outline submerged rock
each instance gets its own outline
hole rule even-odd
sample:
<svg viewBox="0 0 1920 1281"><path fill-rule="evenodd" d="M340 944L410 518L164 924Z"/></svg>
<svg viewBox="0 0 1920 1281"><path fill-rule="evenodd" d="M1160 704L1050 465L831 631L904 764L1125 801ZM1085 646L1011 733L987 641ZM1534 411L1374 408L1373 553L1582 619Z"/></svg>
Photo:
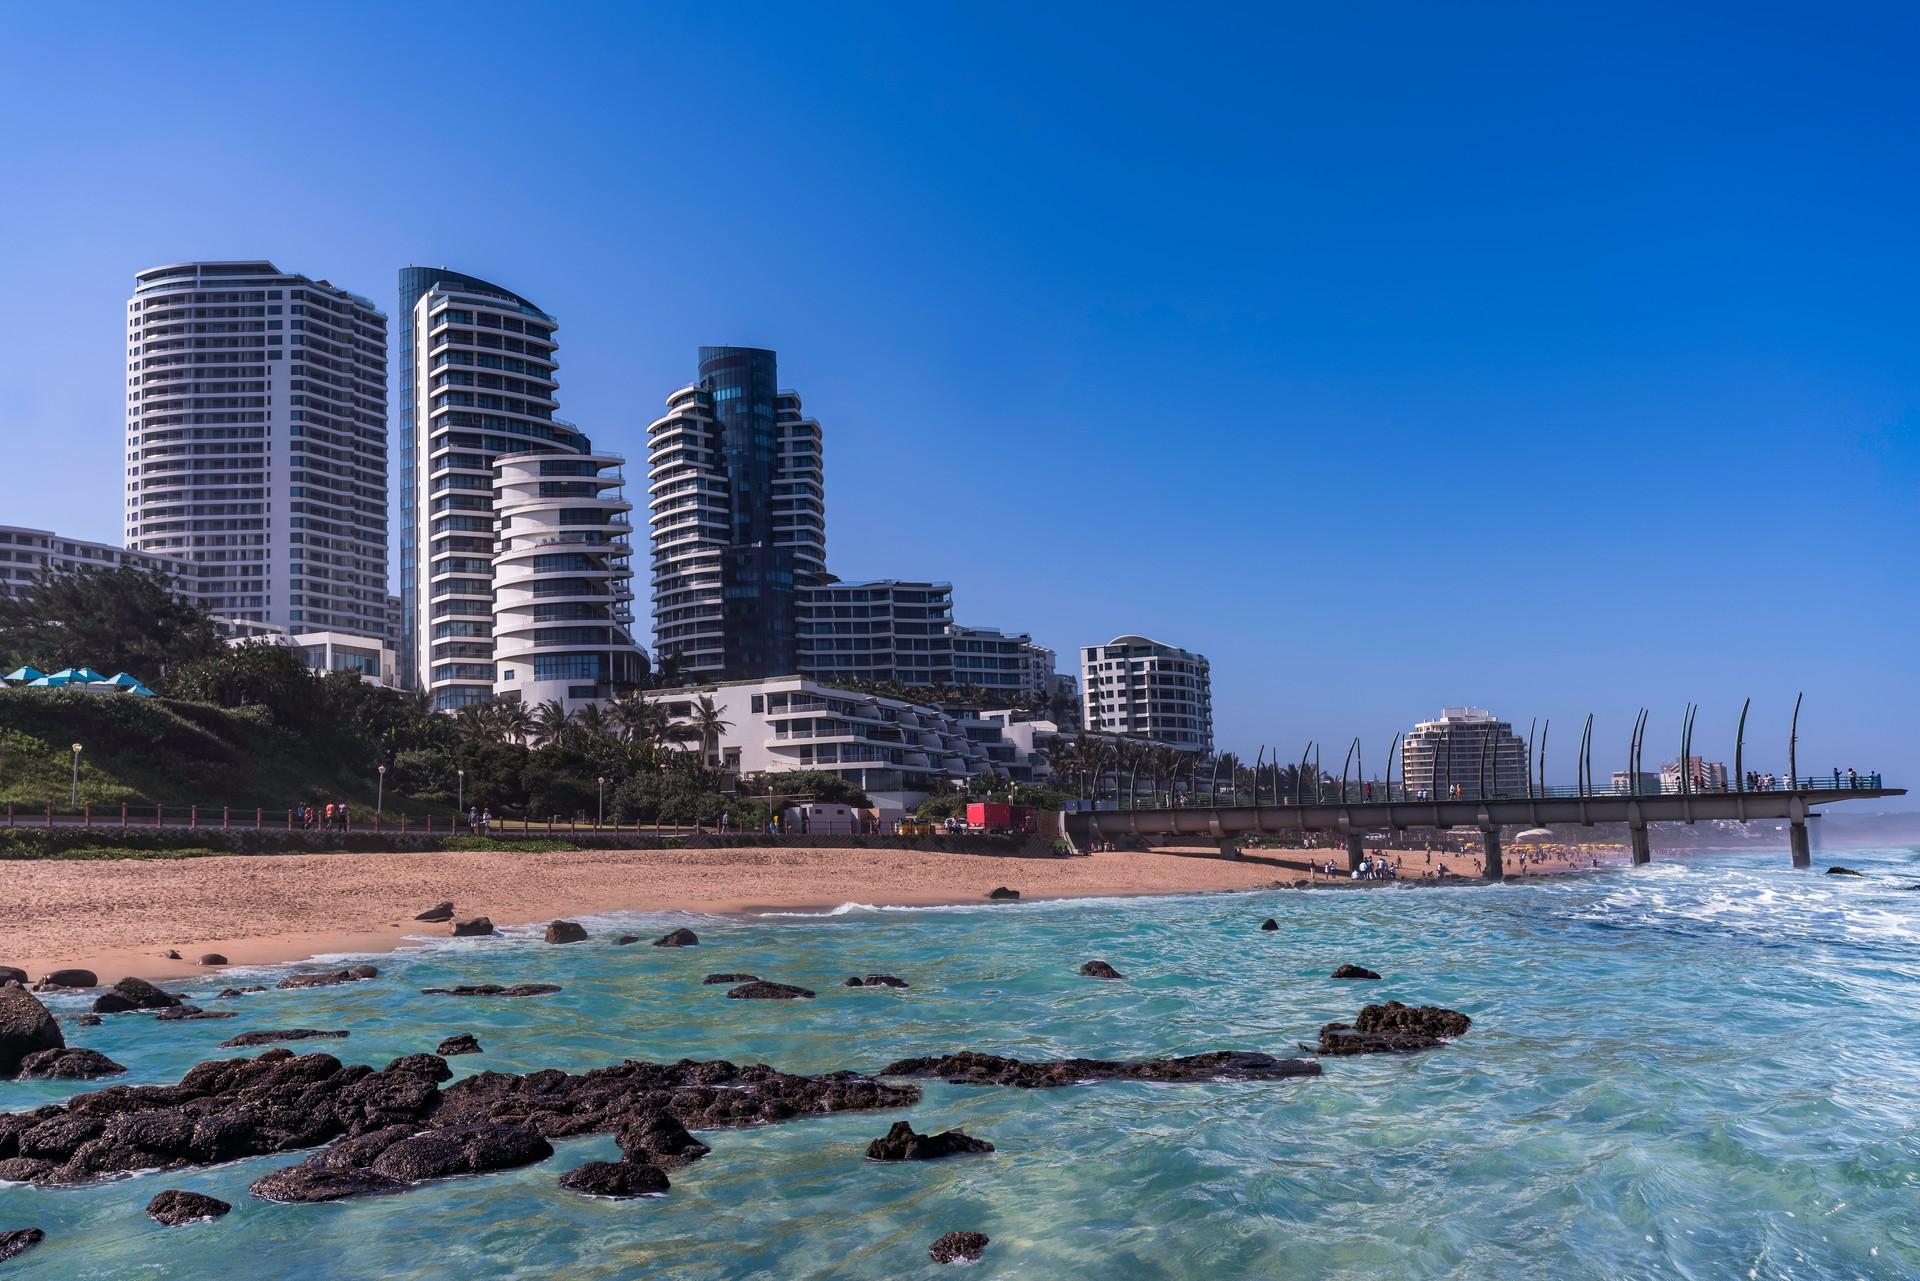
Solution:
<svg viewBox="0 0 1920 1281"><path fill-rule="evenodd" d="M98 997L93 1004L93 1012L107 1014L149 1009L162 1009L179 1006L183 1003L180 998L166 992L145 980L130 976L121 979L107 992Z"/></svg>
<svg viewBox="0 0 1920 1281"><path fill-rule="evenodd" d="M726 995L729 999L744 1000L777 1000L812 999L817 995L814 991L802 987L760 980L742 984L729 990Z"/></svg>
<svg viewBox="0 0 1920 1281"><path fill-rule="evenodd" d="M42 1050L28 1055L19 1064L18 1079L70 1079L83 1080L124 1072L126 1068L94 1050L75 1047Z"/></svg>
<svg viewBox="0 0 1920 1281"><path fill-rule="evenodd" d="M44 1231L36 1227L0 1232L0 1262L14 1258L41 1243L44 1239Z"/></svg>
<svg viewBox="0 0 1920 1281"><path fill-rule="evenodd" d="M155 1014L155 1021L180 1021L230 1019L238 1016L238 1011L207 1011L197 1006L184 1004L161 1010Z"/></svg>
<svg viewBox="0 0 1920 1281"><path fill-rule="evenodd" d="M1017 1088L1048 1088L1103 1080L1130 1079L1164 1082L1231 1080L1266 1080L1322 1074L1320 1065L1314 1059L1278 1058L1261 1052L1217 1051L1182 1057L1133 1060L1062 1059L1031 1062L972 1052L896 1060L879 1075L943 1079L954 1084L1013 1086Z"/></svg>
<svg viewBox="0 0 1920 1281"><path fill-rule="evenodd" d="M481 916L467 921L452 923L451 937L466 937L489 936L495 932L493 924L489 917Z"/></svg>
<svg viewBox="0 0 1920 1281"><path fill-rule="evenodd" d="M1472 1023L1469 1017L1459 1012L1433 1006L1409 1007L1397 1001L1365 1006L1352 1024L1330 1023L1320 1028L1318 1052L1325 1055L1345 1056L1369 1053L1410 1052L1432 1048L1465 1033Z"/></svg>
<svg viewBox="0 0 1920 1281"><path fill-rule="evenodd" d="M708 974L702 981L704 985L716 985L723 984L732 985L759 981L757 976L752 974L727 972Z"/></svg>
<svg viewBox="0 0 1920 1281"><path fill-rule="evenodd" d="M549 944L564 944L588 940L588 931L575 922L564 920L556 920L547 927L543 941Z"/></svg>
<svg viewBox="0 0 1920 1281"><path fill-rule="evenodd" d="M469 1033L462 1033L444 1039L436 1049L436 1053L443 1056L483 1053L482 1048L475 1037Z"/></svg>
<svg viewBox="0 0 1920 1281"><path fill-rule="evenodd" d="M1106 980L1119 980L1125 977L1107 962L1099 960L1094 960L1086 963L1081 966L1078 972L1081 976Z"/></svg>
<svg viewBox="0 0 1920 1281"><path fill-rule="evenodd" d="M1348 963L1343 963L1334 970L1330 977L1336 979L1359 980L1378 980L1382 977L1377 973L1363 967Z"/></svg>
<svg viewBox="0 0 1920 1281"><path fill-rule="evenodd" d="M397 1180L360 1168L338 1170L324 1169L305 1163L273 1172L256 1180L249 1189L253 1195L265 1200L284 1203L318 1203L360 1196L394 1193L404 1190L405 1185Z"/></svg>
<svg viewBox="0 0 1920 1281"><path fill-rule="evenodd" d="M102 1026L103 1021L102 1016L89 1012L77 1016L74 1020L75 1026L90 1027Z"/></svg>
<svg viewBox="0 0 1920 1281"><path fill-rule="evenodd" d="M670 1186L667 1175L654 1165L623 1160L618 1162L592 1161L567 1172L560 1177L559 1186L584 1195L614 1198L626 1198L664 1193Z"/></svg>
<svg viewBox="0 0 1920 1281"><path fill-rule="evenodd" d="M266 990L263 985L250 985L246 986L226 988L217 994L215 999L233 999L249 994Z"/></svg>
<svg viewBox="0 0 1920 1281"><path fill-rule="evenodd" d="M39 1000L23 987L9 985L0 988L0 1080L14 1075L26 1057L39 1051L64 1049L66 1042L54 1017Z"/></svg>
<svg viewBox="0 0 1920 1281"><path fill-rule="evenodd" d="M436 923L450 921L454 913L454 905L452 901L443 901L418 914L412 919L416 921Z"/></svg>
<svg viewBox="0 0 1920 1281"><path fill-rule="evenodd" d="M1267 918L1258 928L1262 931L1276 931L1280 928L1277 921L1273 918Z"/></svg>
<svg viewBox="0 0 1920 1281"><path fill-rule="evenodd" d="M873 1141L865 1154L870 1161L931 1160L958 1154L983 1153L995 1151L993 1144L974 1138L956 1130L924 1135L915 1132L907 1121L894 1122L886 1135Z"/></svg>
<svg viewBox="0 0 1920 1281"><path fill-rule="evenodd" d="M555 993L562 990L561 985L538 983L527 983L506 986L496 984L462 985L451 988L436 988L422 989L422 994L446 995L468 997L500 997L509 998L528 997Z"/></svg>
<svg viewBox="0 0 1920 1281"><path fill-rule="evenodd" d="M653 941L653 945L660 947L676 947L697 946L699 941L696 934L688 928L678 928Z"/></svg>
<svg viewBox="0 0 1920 1281"><path fill-rule="evenodd" d="M909 988L909 983L892 975L878 974L870 974L863 979L857 976L851 976L843 982L844 987L884 987L902 989Z"/></svg>
<svg viewBox="0 0 1920 1281"><path fill-rule="evenodd" d="M159 1193L147 1204L146 1213L157 1222L170 1227L219 1218L232 1210L230 1204L209 1196L181 1190L169 1189Z"/></svg>
<svg viewBox="0 0 1920 1281"><path fill-rule="evenodd" d="M948 1232L932 1242L928 1252L933 1262L941 1264L972 1263L980 1259L990 1241L990 1237L978 1232Z"/></svg>
<svg viewBox="0 0 1920 1281"><path fill-rule="evenodd" d="M1864 874L1856 870L1842 866L1831 866L1826 869L1826 874L1844 876L1860 877Z"/></svg>
<svg viewBox="0 0 1920 1281"><path fill-rule="evenodd" d="M365 964L331 971L291 974L282 978L275 986L281 989L296 989L336 985L372 979L378 976L377 967Z"/></svg>
<svg viewBox="0 0 1920 1281"><path fill-rule="evenodd" d="M988 893L987 898L994 901L1009 901L1021 899L1020 892L1005 886L1001 886Z"/></svg>
<svg viewBox="0 0 1920 1281"><path fill-rule="evenodd" d="M621 934L614 939L615 945L620 946L625 946L640 942L641 940L640 936L631 934Z"/></svg>
<svg viewBox="0 0 1920 1281"><path fill-rule="evenodd" d="M311 1039L340 1039L350 1036L350 1032L343 1030L334 1031L299 1028L295 1029L254 1031L240 1034L221 1043L219 1048L250 1048L285 1041Z"/></svg>

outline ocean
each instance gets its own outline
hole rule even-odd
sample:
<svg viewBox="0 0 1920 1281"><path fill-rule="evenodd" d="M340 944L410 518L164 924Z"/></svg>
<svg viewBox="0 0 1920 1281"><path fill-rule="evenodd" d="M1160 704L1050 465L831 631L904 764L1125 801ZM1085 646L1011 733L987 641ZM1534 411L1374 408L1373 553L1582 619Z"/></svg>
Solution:
<svg viewBox="0 0 1920 1281"><path fill-rule="evenodd" d="M291 1045L379 1065L471 1031L486 1052L448 1060L456 1074L724 1057L790 1071L873 1070L905 1055L980 1050L1024 1058L1185 1054L1221 1048L1296 1053L1324 1022L1351 1019L1366 1002L1437 1003L1470 1014L1473 1028L1457 1042L1417 1055L1324 1059L1325 1075L1264 1083L1092 1084L1039 1091L926 1083L923 1101L908 1109L702 1133L708 1157L674 1173L666 1195L628 1201L585 1199L556 1185L561 1172L617 1154L607 1136L556 1141L552 1159L517 1171L422 1186L406 1194L321 1205L276 1205L252 1199L247 1185L299 1153L76 1188L0 1185L0 1230L38 1226L48 1239L0 1271L26 1278L900 1278L943 1275L926 1247L943 1232L976 1229L992 1238L969 1278L1905 1278L1920 1276L1920 850L1824 854L1869 874L1860 879L1790 871L1785 850L1692 857L1622 870L1484 887L1394 887L875 911L862 906L751 919L658 915L581 918L590 941L544 944L538 928L494 940L442 940L374 960L375 981L206 1002L221 986L273 981L283 970L239 970L167 987L199 994L207 1008L239 1008L243 1016L217 1023L111 1016L97 1029L62 1021L70 1042L102 1051L131 1069L99 1083L0 1082L0 1110L21 1110L113 1082L168 1083L253 1028L350 1029L346 1040ZM958 1127L997 1146L990 1155L882 1166L863 1159L869 1141L905 1118L922 1132ZM146 1219L145 1202L164 1187L204 1192L234 1204L226 1218L168 1230ZM819 992L800 1002L728 1001L708 971L745 971ZM510 1001L426 996L418 989L460 983L558 982L560 994ZM612 945L621 929L650 936L690 925L702 943L690 950ZM846 975L898 974L908 990L844 989ZM1332 981L1328 972L1344 961L1380 972L1381 982ZM1075 973L1089 959L1102 959L1128 977L1101 983ZM48 1003L63 1016L85 1007L77 996Z"/></svg>

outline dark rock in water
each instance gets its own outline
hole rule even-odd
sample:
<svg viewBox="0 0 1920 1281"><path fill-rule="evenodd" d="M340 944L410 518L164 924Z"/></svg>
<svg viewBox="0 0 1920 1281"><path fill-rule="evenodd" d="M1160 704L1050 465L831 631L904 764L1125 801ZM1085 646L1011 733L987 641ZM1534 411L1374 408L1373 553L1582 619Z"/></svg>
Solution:
<svg viewBox="0 0 1920 1281"><path fill-rule="evenodd" d="M217 1020L238 1017L238 1011L207 1011L195 1005L181 1005L161 1010L154 1016L156 1021Z"/></svg>
<svg viewBox="0 0 1920 1281"><path fill-rule="evenodd" d="M576 922L564 920L556 920L549 925L545 933L545 942L552 944L563 944L584 941L589 937L587 931Z"/></svg>
<svg viewBox="0 0 1920 1281"><path fill-rule="evenodd" d="M27 972L19 968L8 966L0 966L0 986L10 983L17 983L25 987L28 982Z"/></svg>
<svg viewBox="0 0 1920 1281"><path fill-rule="evenodd" d="M522 1124L476 1124L432 1129L407 1137L386 1148L368 1167L373 1172L405 1183L514 1168L544 1160L554 1154L550 1143L533 1126Z"/></svg>
<svg viewBox="0 0 1920 1281"><path fill-rule="evenodd" d="M1841 866L1831 866L1826 869L1826 874L1831 875L1860 877L1864 874L1856 870Z"/></svg>
<svg viewBox="0 0 1920 1281"><path fill-rule="evenodd" d="M305 1163L266 1174L249 1187L253 1195L265 1200L286 1203L318 1203L360 1196L396 1193L406 1189L403 1183L365 1169L330 1170L314 1168Z"/></svg>
<svg viewBox="0 0 1920 1281"><path fill-rule="evenodd" d="M183 1001L144 980L130 976L120 980L107 992L95 999L93 1012L105 1014L147 1009L161 1009L180 1006Z"/></svg>
<svg viewBox="0 0 1920 1281"><path fill-rule="evenodd" d="M1280 928L1276 920L1272 918L1268 918L1258 927L1262 931L1276 931Z"/></svg>
<svg viewBox="0 0 1920 1281"><path fill-rule="evenodd" d="M641 941L640 936L631 934L623 934L616 937L614 941L617 946L627 946Z"/></svg>
<svg viewBox="0 0 1920 1281"><path fill-rule="evenodd" d="M1331 977L1335 979L1366 980L1378 980L1382 977L1377 973L1363 967L1348 963L1343 963L1332 972Z"/></svg>
<svg viewBox="0 0 1920 1281"><path fill-rule="evenodd" d="M450 901L444 901L416 915L413 919L417 921L428 922L443 922L452 920L454 912L454 904Z"/></svg>
<svg viewBox="0 0 1920 1281"><path fill-rule="evenodd" d="M281 989L296 989L336 985L376 978L378 970L370 964L332 971L291 974L284 977L275 985Z"/></svg>
<svg viewBox="0 0 1920 1281"><path fill-rule="evenodd" d="M444 1039L435 1050L438 1055L446 1056L483 1053L482 1048L475 1037L469 1033L462 1033Z"/></svg>
<svg viewBox="0 0 1920 1281"><path fill-rule="evenodd" d="M439 1054L415 1053L391 1060L382 1070L382 1074L393 1075L407 1074L437 1083L449 1081L454 1073Z"/></svg>
<svg viewBox="0 0 1920 1281"><path fill-rule="evenodd" d="M672 931L655 940L652 945L662 947L681 947L698 945L697 935L689 929L681 928Z"/></svg>
<svg viewBox="0 0 1920 1281"><path fill-rule="evenodd" d="M0 987L0 1079L12 1076L26 1057L38 1051L57 1050L65 1047L64 1036L53 1016L40 1001L24 988L16 986Z"/></svg>
<svg viewBox="0 0 1920 1281"><path fill-rule="evenodd" d="M38 1245L44 1238L44 1231L36 1227L0 1232L0 1263L11 1259Z"/></svg>
<svg viewBox="0 0 1920 1281"><path fill-rule="evenodd" d="M924 1135L915 1132L907 1121L893 1123L887 1134L871 1142L866 1154L871 1161L931 1160L959 1154L991 1152L995 1150L991 1143L973 1138L957 1130Z"/></svg>
<svg viewBox="0 0 1920 1281"><path fill-rule="evenodd" d="M1330 1023L1320 1028L1318 1050L1321 1054L1339 1056L1387 1052L1410 1052L1432 1048L1465 1033L1472 1023L1469 1017L1461 1013L1439 1007L1409 1007L1397 1001L1365 1006L1352 1024Z"/></svg>
<svg viewBox="0 0 1920 1281"><path fill-rule="evenodd" d="M215 999L233 999L249 994L266 990L263 985L250 985L246 986L226 988L217 994Z"/></svg>
<svg viewBox="0 0 1920 1281"><path fill-rule="evenodd" d="M451 935L455 937L491 936L494 932L493 924L489 917L481 916L462 922L455 922L452 926Z"/></svg>
<svg viewBox="0 0 1920 1281"><path fill-rule="evenodd" d="M1906 891L1920 891L1920 882L1902 887Z"/></svg>
<svg viewBox="0 0 1920 1281"><path fill-rule="evenodd" d="M666 1174L653 1165L622 1160L618 1162L598 1161L589 1162L565 1173L559 1178L559 1185L565 1189L586 1195L615 1198L625 1198L666 1192L670 1185Z"/></svg>
<svg viewBox="0 0 1920 1281"><path fill-rule="evenodd" d="M77 1026L89 1027L102 1026L103 1020L100 1015L89 1012L79 1015L74 1021Z"/></svg>
<svg viewBox="0 0 1920 1281"><path fill-rule="evenodd" d="M759 981L757 976L752 974L727 972L708 974L703 980L703 985L715 985L724 984L731 985Z"/></svg>
<svg viewBox="0 0 1920 1281"><path fill-rule="evenodd" d="M968 1231L947 1233L935 1240L929 1248L929 1257L938 1264L971 1263L979 1261L991 1239L983 1233Z"/></svg>
<svg viewBox="0 0 1920 1281"><path fill-rule="evenodd" d="M616 1131L616 1140L625 1159L631 1162L654 1166L665 1171L680 1168L708 1154L711 1150L707 1145L694 1138L672 1114L663 1110L653 1110L639 1113L627 1119Z"/></svg>
<svg viewBox="0 0 1920 1281"><path fill-rule="evenodd" d="M507 998L528 997L555 993L562 990L561 985L534 983L506 986L496 984L462 985L451 988L436 988L422 989L423 994L483 997L503 997Z"/></svg>
<svg viewBox="0 0 1920 1281"><path fill-rule="evenodd" d="M1107 980L1119 980L1125 977L1106 962L1099 960L1094 960L1083 964L1078 971L1081 976Z"/></svg>
<svg viewBox="0 0 1920 1281"><path fill-rule="evenodd" d="M813 999L817 993L803 987L758 980L742 984L729 990L726 995L729 999L752 1000L774 1000Z"/></svg>
<svg viewBox="0 0 1920 1281"><path fill-rule="evenodd" d="M229 963L227 958L222 954L214 952L201 954L196 963L202 966L223 966Z"/></svg>
<svg viewBox="0 0 1920 1281"><path fill-rule="evenodd" d="M90 988L98 986L98 978L93 971L76 968L54 970L40 979L40 986L46 988Z"/></svg>
<svg viewBox="0 0 1920 1281"><path fill-rule="evenodd" d="M19 1065L18 1079L89 1079L127 1071L124 1066L91 1049L70 1047L44 1050L27 1055Z"/></svg>
<svg viewBox="0 0 1920 1281"><path fill-rule="evenodd" d="M996 888L987 895L988 900L1001 901L1011 901L1020 899L1020 892L1004 886Z"/></svg>
<svg viewBox="0 0 1920 1281"><path fill-rule="evenodd" d="M158 1193L146 1206L146 1213L159 1223L171 1227L218 1218L228 1213L232 1208L230 1204L212 1197L187 1191L170 1189Z"/></svg>
<svg viewBox="0 0 1920 1281"><path fill-rule="evenodd" d="M25 1183L34 1181L42 1177L54 1168L51 1162L33 1158L13 1157L0 1160L0 1183Z"/></svg>
<svg viewBox="0 0 1920 1281"><path fill-rule="evenodd" d="M1172 1083L1223 1080L1266 1080L1322 1074L1320 1065L1312 1059L1283 1059L1259 1052L1217 1051L1176 1058L1111 1061L1081 1058L1030 1062L973 1052L899 1060L885 1068L880 1075L937 1078L956 1084L1013 1086L1019 1088L1049 1088L1103 1080L1130 1079Z"/></svg>
<svg viewBox="0 0 1920 1281"><path fill-rule="evenodd" d="M881 974L869 974L863 979L853 975L843 982L843 986L852 987L884 987L904 989L910 987L907 982L894 976Z"/></svg>
<svg viewBox="0 0 1920 1281"><path fill-rule="evenodd" d="M335 1031L300 1028L294 1029L256 1031L240 1034L221 1043L219 1048L250 1048L285 1041L311 1039L339 1039L348 1037L350 1033L344 1030Z"/></svg>

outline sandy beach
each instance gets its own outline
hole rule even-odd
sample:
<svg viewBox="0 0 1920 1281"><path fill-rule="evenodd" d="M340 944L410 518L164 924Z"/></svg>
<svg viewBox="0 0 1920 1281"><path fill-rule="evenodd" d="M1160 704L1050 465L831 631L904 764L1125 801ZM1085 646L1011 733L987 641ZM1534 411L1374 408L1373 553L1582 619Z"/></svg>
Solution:
<svg viewBox="0 0 1920 1281"><path fill-rule="evenodd" d="M234 964L282 962L330 953L388 951L416 936L449 929L413 922L413 915L442 900L452 900L461 918L484 914L501 926L613 911L679 910L706 913L825 909L847 902L909 906L980 902L995 886L1010 885L1028 899L1247 890L1306 880L1306 875L1268 860L1328 856L1328 851L1250 850L1246 859L1122 852L1057 861L879 849L737 848L646 851L595 850L533 854L489 852L213 857L178 860L0 862L0 961L38 975L66 965L92 969L107 983L130 973L155 980L210 972L194 964L200 954L217 951ZM1426 871L1421 851L1395 851L1408 876ZM1478 861L1451 854L1444 861L1451 872L1472 875Z"/></svg>

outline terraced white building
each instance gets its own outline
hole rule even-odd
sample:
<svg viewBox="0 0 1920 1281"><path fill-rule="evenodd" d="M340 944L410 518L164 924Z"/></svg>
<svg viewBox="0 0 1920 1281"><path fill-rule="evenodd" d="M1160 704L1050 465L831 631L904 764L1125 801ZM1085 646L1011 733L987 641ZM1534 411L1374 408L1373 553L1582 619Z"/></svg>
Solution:
<svg viewBox="0 0 1920 1281"><path fill-rule="evenodd" d="M1210 665L1205 656L1141 636L1123 635L1105 644L1081 648L1083 723L1088 732L1137 736L1191 751L1211 752L1213 740Z"/></svg>

